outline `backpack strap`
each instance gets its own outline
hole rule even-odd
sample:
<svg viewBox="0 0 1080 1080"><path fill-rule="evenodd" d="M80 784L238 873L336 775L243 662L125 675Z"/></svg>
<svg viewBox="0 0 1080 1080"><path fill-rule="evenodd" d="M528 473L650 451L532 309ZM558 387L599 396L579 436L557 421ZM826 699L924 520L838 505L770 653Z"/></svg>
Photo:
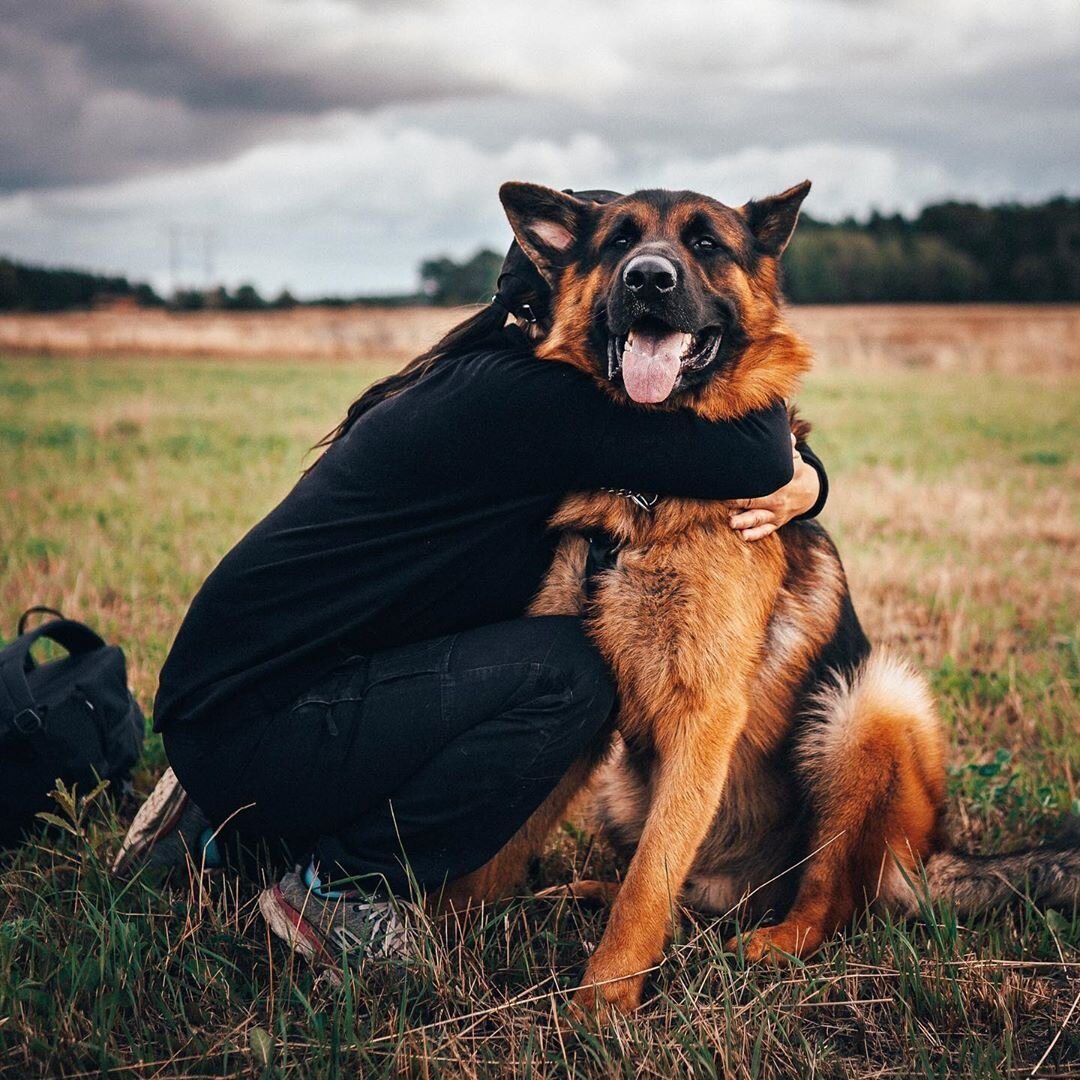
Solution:
<svg viewBox="0 0 1080 1080"><path fill-rule="evenodd" d="M17 637L24 634L29 617L35 614L49 614L54 615L59 619L65 618L62 612L56 609L50 607L37 605L39 606L33 606L24 611L20 617L17 626Z"/></svg>
<svg viewBox="0 0 1080 1080"><path fill-rule="evenodd" d="M25 736L33 735L43 728L43 720L26 678L27 673L36 666L30 649L41 637L51 640L62 646L72 655L87 653L106 646L104 640L86 625L73 620L61 619L51 621L23 634L0 652L0 738L13 733Z"/></svg>

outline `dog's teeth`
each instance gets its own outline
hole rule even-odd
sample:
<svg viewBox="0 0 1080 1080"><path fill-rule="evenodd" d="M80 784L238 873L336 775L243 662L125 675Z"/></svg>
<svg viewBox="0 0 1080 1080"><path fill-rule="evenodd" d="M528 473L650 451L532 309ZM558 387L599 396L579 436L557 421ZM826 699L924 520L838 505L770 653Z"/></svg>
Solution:
<svg viewBox="0 0 1080 1080"><path fill-rule="evenodd" d="M624 348L632 348L634 338L634 334L632 330L627 334L625 339Z"/></svg>

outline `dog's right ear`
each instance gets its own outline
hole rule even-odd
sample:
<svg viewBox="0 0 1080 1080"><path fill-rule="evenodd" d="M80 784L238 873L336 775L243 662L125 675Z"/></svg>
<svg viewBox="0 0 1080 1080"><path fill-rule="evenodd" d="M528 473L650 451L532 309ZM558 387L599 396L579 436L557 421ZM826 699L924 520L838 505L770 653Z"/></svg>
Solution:
<svg viewBox="0 0 1080 1080"><path fill-rule="evenodd" d="M565 193L540 185L522 182L506 182L500 187L499 195L517 241L549 285L554 285L559 271L570 262L580 239L586 235L595 212L593 206Z"/></svg>

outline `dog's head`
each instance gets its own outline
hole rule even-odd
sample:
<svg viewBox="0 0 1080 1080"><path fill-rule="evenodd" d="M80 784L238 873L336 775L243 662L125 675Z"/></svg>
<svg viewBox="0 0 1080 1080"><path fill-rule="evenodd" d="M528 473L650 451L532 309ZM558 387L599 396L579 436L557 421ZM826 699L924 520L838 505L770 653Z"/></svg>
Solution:
<svg viewBox="0 0 1080 1080"><path fill-rule="evenodd" d="M691 404L701 413L716 417L739 415L793 393L798 375L809 366L809 350L782 322L777 263L792 233L809 181L778 195L733 208L694 192L643 191L600 205L539 185L512 182L502 185L500 196L518 242L552 290L550 328L536 353L584 368L616 394L656 408Z"/></svg>

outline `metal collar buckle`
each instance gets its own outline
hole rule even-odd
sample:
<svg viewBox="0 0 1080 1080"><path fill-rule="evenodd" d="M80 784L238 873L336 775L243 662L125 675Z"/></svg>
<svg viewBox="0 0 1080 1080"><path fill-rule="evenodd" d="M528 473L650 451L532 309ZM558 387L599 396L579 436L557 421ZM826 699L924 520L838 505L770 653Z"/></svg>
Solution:
<svg viewBox="0 0 1080 1080"><path fill-rule="evenodd" d="M601 488L602 491L628 499L640 509L646 512L652 512L659 500L658 494L637 492L622 488L617 489L611 488Z"/></svg>

